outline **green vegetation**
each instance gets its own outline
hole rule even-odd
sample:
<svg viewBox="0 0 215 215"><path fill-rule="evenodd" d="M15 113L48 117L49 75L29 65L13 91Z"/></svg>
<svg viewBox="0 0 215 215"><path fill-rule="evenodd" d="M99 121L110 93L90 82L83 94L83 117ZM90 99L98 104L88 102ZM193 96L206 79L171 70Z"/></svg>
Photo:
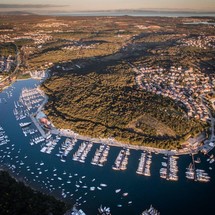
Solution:
<svg viewBox="0 0 215 215"><path fill-rule="evenodd" d="M64 203L55 199L56 198L41 193L37 191L33 190L29 187L27 187L21 182L16 182L16 180L10 177L9 173L0 170L0 188L1 192L0 199L0 215L9 215L13 214L20 215L47 215L51 214L56 215L63 215L66 211L68 209Z"/></svg>
<svg viewBox="0 0 215 215"><path fill-rule="evenodd" d="M31 77L29 73L26 73L22 74L24 73L19 73L17 77L17 79L27 79L31 78Z"/></svg>
<svg viewBox="0 0 215 215"><path fill-rule="evenodd" d="M30 45L32 45L33 41L32 39L20 39L15 41L16 45L20 48L23 46Z"/></svg>
<svg viewBox="0 0 215 215"><path fill-rule="evenodd" d="M170 148L180 147L179 140L188 133L202 130L202 124L194 120L188 120L185 116L185 112L172 100L146 92L137 89L134 78L134 74L126 63L119 62L115 64L99 66L93 65L87 67L87 69L83 69L76 72L65 73L63 74L59 72L44 83L43 88L49 97L49 101L46 107L46 112L50 118L57 127L70 128L75 131L84 135L89 135L95 137L114 137L118 140L122 141L126 143L151 146L162 148Z"/></svg>
<svg viewBox="0 0 215 215"><path fill-rule="evenodd" d="M16 53L16 46L12 43L4 43L0 44L0 56L7 56L12 55L10 56L15 57Z"/></svg>
<svg viewBox="0 0 215 215"><path fill-rule="evenodd" d="M56 63L78 59L93 57L103 56L115 53L118 49L119 47L115 45L111 44L102 44L100 45L96 45L94 48L90 49L85 49L85 48L78 50L64 50L60 49L56 50L55 49L47 51L48 52L42 52L38 54L31 59L29 61L30 66L34 67L37 66L43 65L47 63Z"/></svg>
<svg viewBox="0 0 215 215"><path fill-rule="evenodd" d="M70 128L82 134L98 137L113 137L126 143L151 146L171 149L180 147L180 143L189 136L199 134L203 129L207 129L207 125L194 119L187 119L186 114L186 107L170 99L137 89L133 73L126 62L130 62L137 67L160 67L168 69L172 66L197 69L214 78L214 49L197 47L189 45L183 46L182 39L197 38L201 35L207 38L214 37L214 26L206 25L185 25L184 23L199 21L205 21L214 22L214 18L195 18L141 17L131 17L127 16L117 17L57 17L35 16L31 15L26 21L26 16L2 16L0 22L0 37L3 42L6 38L18 45L20 52L20 62L19 71L45 70L52 66L53 76L45 82L43 88L50 98L45 111L57 127ZM9 51L4 48L0 50L8 55Z"/></svg>

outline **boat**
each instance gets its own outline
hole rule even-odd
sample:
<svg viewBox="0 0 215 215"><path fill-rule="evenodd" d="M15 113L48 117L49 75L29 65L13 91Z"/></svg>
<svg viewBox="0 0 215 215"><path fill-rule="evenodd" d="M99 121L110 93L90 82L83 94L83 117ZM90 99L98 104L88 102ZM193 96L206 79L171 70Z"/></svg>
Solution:
<svg viewBox="0 0 215 215"><path fill-rule="evenodd" d="M210 164L214 163L215 159L213 157L209 162Z"/></svg>
<svg viewBox="0 0 215 215"><path fill-rule="evenodd" d="M201 159L198 157L196 161L195 159L195 163L201 163Z"/></svg>
<svg viewBox="0 0 215 215"><path fill-rule="evenodd" d="M94 191L95 189L95 187L90 187L90 191Z"/></svg>
<svg viewBox="0 0 215 215"><path fill-rule="evenodd" d="M155 208L152 207L152 204L149 209L142 212L141 214L144 215L151 215L149 214L156 215L160 215L160 211L159 213Z"/></svg>
<svg viewBox="0 0 215 215"><path fill-rule="evenodd" d="M117 189L116 188L115 193L119 193L121 190L122 189Z"/></svg>
<svg viewBox="0 0 215 215"><path fill-rule="evenodd" d="M31 125L31 122L26 122L24 123L19 123L20 127L23 128L28 126Z"/></svg>
<svg viewBox="0 0 215 215"><path fill-rule="evenodd" d="M167 167L167 163L166 162L162 162L162 166L165 167Z"/></svg>
<svg viewBox="0 0 215 215"><path fill-rule="evenodd" d="M111 215L110 208L108 207L102 207L102 205L98 208L99 214L104 215Z"/></svg>

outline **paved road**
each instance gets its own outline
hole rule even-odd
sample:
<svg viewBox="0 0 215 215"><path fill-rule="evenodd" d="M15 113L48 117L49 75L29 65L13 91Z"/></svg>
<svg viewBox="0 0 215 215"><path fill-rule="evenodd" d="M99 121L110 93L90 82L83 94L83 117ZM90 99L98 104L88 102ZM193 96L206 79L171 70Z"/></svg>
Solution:
<svg viewBox="0 0 215 215"><path fill-rule="evenodd" d="M214 126L215 120L212 115L210 108L205 104L203 98L204 100L204 95L201 95L201 101L204 106L207 110L209 114L211 122L211 136L210 141L213 141L215 139L214 130Z"/></svg>
<svg viewBox="0 0 215 215"><path fill-rule="evenodd" d="M16 44L15 44L17 52L16 57L17 65L16 63L16 68L15 68L13 73L12 73L7 77L6 77L0 81L0 83L2 83L6 81L10 78L12 78L14 74L16 74L19 68L21 62L19 49L18 48Z"/></svg>

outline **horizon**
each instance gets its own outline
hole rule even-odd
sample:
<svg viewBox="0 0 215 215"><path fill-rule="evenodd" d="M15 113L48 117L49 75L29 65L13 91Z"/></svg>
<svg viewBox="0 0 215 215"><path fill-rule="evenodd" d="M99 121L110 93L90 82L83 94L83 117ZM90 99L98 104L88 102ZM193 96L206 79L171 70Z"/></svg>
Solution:
<svg viewBox="0 0 215 215"><path fill-rule="evenodd" d="M76 2L68 0L63 0L59 3L58 1L54 0L44 0L46 1L38 0L39 1L33 0L29 1L25 0L19 0L18 3L14 0L0 0L0 12L8 12L17 11L35 13L39 14L60 13L90 12L127 11L143 11L176 12L197 12L201 13L208 12L215 13L215 2L212 0L208 0L195 2L195 0L181 0L180 2L176 0L155 0L152 2L148 2L140 0L116 0L111 0L103 2L96 0L83 0L80 2Z"/></svg>

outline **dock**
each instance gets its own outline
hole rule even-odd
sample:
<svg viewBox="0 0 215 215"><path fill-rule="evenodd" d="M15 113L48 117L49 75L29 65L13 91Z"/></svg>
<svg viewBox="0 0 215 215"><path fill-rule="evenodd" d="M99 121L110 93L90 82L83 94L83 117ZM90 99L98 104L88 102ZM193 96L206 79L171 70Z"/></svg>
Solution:
<svg viewBox="0 0 215 215"><path fill-rule="evenodd" d="M107 161L107 157L109 153L110 147L110 146L104 144L100 146L99 149L97 149L93 158L91 162L91 164L101 166L103 166L106 161Z"/></svg>
<svg viewBox="0 0 215 215"><path fill-rule="evenodd" d="M34 117L32 113L30 116L30 117L32 121L35 125L42 136L44 138L46 138L46 134L44 130L42 128Z"/></svg>
<svg viewBox="0 0 215 215"><path fill-rule="evenodd" d="M73 160L76 161L80 161L78 162L84 163L87 156L93 144L91 143L93 142L83 142L79 147L78 151L74 153L76 154L73 155Z"/></svg>
<svg viewBox="0 0 215 215"><path fill-rule="evenodd" d="M127 149L122 149L119 153L117 157L113 166L112 167L113 170L126 170L127 168L128 159L128 155L130 155L130 151L127 147Z"/></svg>
<svg viewBox="0 0 215 215"><path fill-rule="evenodd" d="M160 211L159 213L155 208L152 207L152 204L149 209L144 211L143 211L141 215L160 215Z"/></svg>
<svg viewBox="0 0 215 215"><path fill-rule="evenodd" d="M147 152L143 152L142 154L141 152L141 156L137 171L135 172L138 174L146 176L151 176L150 170L151 164L151 153Z"/></svg>
<svg viewBox="0 0 215 215"><path fill-rule="evenodd" d="M165 157L167 161L168 162L162 162L162 166L163 166L160 170L160 177L165 179L168 180L176 181L178 180L178 176L177 174L178 170L177 161L178 157L174 156L167 156L169 157Z"/></svg>

